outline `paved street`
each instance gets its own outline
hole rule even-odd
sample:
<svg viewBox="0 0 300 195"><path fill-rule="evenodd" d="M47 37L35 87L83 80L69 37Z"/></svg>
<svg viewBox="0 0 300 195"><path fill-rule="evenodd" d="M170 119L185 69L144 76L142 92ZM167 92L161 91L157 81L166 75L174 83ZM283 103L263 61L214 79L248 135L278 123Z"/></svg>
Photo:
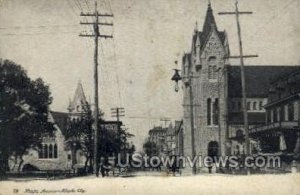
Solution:
<svg viewBox="0 0 300 195"><path fill-rule="evenodd" d="M18 194L35 194L32 192L46 192L50 190L55 190L57 194L64 194L68 191L74 191L67 194L83 194L82 192L87 195L102 194L188 194L216 194L217 191L220 194L288 194L299 194L300 190L300 174L270 175L235 176L221 175L209 175L202 175L187 177L149 177L145 176L125 178L120 178L112 177L104 178L92 176L85 177L85 179L79 178L74 178L62 180L46 181L39 181L37 180L29 182L23 181L4 181L0 183L0 194L12 194L14 190L18 190ZM153 172L149 173L154 175L158 172Z"/></svg>

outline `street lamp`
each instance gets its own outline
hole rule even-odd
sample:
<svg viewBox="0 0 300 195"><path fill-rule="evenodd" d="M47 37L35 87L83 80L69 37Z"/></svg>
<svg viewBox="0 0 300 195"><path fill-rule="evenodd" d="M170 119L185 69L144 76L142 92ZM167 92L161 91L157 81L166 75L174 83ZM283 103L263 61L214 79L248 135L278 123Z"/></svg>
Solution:
<svg viewBox="0 0 300 195"><path fill-rule="evenodd" d="M170 79L173 81L175 81L175 92L178 92L179 91L179 87L178 82L183 79L181 77L179 74L179 71L181 71L177 69L173 69L175 72L172 78Z"/></svg>
<svg viewBox="0 0 300 195"><path fill-rule="evenodd" d="M192 83L192 78L194 78L191 71L189 71L189 73L187 77L188 78L189 86L188 84L189 88L190 107L190 111L191 133L191 143L192 155L193 161L196 155L195 146L194 141L195 143L194 136L194 124L193 101ZM171 80L175 81L175 92L178 92L179 89L178 84L179 81L183 79L182 78L179 74L179 70L178 69L174 69L175 72L171 79ZM194 164L192 168L193 173L195 176L196 172L196 165ZM177 61L175 61L175 64L177 64Z"/></svg>

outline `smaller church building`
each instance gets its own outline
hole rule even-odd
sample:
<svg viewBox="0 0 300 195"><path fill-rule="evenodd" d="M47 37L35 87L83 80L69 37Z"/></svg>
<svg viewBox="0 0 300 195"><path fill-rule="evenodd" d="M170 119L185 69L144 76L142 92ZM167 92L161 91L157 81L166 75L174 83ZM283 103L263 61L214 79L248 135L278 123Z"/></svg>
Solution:
<svg viewBox="0 0 300 195"><path fill-rule="evenodd" d="M49 136L45 135L42 139L42 143L39 148L40 150L31 149L27 151L26 155L23 156L23 162L20 168L21 171L38 170L70 170L76 168L83 167L86 160L84 153L79 149L74 150L75 146L73 147L68 144L65 138L65 134L67 130L69 121L76 119L80 117L84 114L84 107L89 104L86 99L83 88L81 83L79 82L73 98L70 102L68 108L68 112L61 112L49 111L49 121L54 123L55 131L53 136ZM10 163L10 167L11 171L17 171L21 159L15 159L11 156Z"/></svg>

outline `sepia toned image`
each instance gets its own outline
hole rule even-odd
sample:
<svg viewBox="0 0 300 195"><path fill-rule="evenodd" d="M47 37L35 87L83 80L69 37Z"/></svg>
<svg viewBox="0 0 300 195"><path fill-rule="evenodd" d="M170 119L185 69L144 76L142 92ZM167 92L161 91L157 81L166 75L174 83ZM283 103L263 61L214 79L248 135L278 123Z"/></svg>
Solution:
<svg viewBox="0 0 300 195"><path fill-rule="evenodd" d="M114 0L0 0L0 195L23 194L215 194L300 194L300 68L300 0L294 0Z"/></svg>

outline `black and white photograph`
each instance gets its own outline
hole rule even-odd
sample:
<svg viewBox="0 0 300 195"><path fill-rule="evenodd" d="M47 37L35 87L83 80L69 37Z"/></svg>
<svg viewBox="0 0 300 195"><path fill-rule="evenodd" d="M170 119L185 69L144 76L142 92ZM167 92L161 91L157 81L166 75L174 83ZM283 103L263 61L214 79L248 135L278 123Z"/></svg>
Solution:
<svg viewBox="0 0 300 195"><path fill-rule="evenodd" d="M154 195L163 194L300 194L300 0L105 0L0 0L0 195L29 194L81 194L88 195L111 194L121 195L144 194Z"/></svg>

